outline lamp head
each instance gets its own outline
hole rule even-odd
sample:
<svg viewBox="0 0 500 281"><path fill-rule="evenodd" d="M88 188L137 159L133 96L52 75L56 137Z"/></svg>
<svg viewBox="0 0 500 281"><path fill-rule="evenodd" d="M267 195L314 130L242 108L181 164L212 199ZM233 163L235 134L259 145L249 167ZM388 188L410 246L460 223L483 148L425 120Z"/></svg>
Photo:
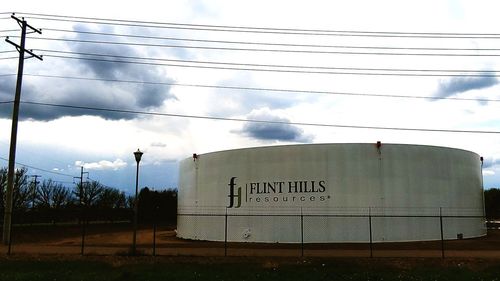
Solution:
<svg viewBox="0 0 500 281"><path fill-rule="evenodd" d="M141 158L143 154L143 152L142 152L138 149L135 153L134 151L134 155L137 163L139 163L141 160Z"/></svg>

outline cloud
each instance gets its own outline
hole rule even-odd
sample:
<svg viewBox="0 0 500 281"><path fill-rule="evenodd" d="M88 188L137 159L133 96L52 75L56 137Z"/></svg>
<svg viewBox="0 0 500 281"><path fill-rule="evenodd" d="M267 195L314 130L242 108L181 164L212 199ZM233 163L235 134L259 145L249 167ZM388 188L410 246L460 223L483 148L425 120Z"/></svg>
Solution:
<svg viewBox="0 0 500 281"><path fill-rule="evenodd" d="M486 158L483 163L483 168L482 172L483 176L492 176L496 175L499 170L500 172L500 158L495 158L491 157L493 158Z"/></svg>
<svg viewBox="0 0 500 281"><path fill-rule="evenodd" d="M78 44L69 46L73 52L94 54L93 53L110 55L107 57L98 57L106 60L119 61L123 63L113 63L93 60L82 60L81 64L87 71L96 76L101 78L110 79L131 80L150 81L155 82L159 81L166 82L172 82L172 80L164 76L158 67L153 66L128 63L122 61L138 61L135 59L123 59L118 57L122 56L135 57L145 57L147 55L127 45L86 44ZM124 84L125 87L137 93L136 98L137 105L144 107L151 107L160 106L166 98L172 97L168 92L169 88L164 85L156 85L146 84L131 86L133 84ZM95 39L85 34L79 33L76 39L81 40ZM82 31L90 31L91 29L81 24L75 26L75 29ZM100 31L113 33L114 31L112 27L101 27ZM89 56L79 55L83 58L89 58Z"/></svg>
<svg viewBox="0 0 500 281"><path fill-rule="evenodd" d="M483 169L487 169L492 168L498 165L500 165L500 158L495 158L492 157L484 159L483 165Z"/></svg>
<svg viewBox="0 0 500 281"><path fill-rule="evenodd" d="M312 142L313 136L305 135L302 129L296 126L284 123L291 121L286 118L280 117L274 114L269 109L265 108L261 110L254 111L246 117L249 119L258 120L266 120L280 122L284 122L283 124L279 123L246 123L243 127L243 129L237 132L249 137L260 140L271 141L279 141L298 142L305 143Z"/></svg>
<svg viewBox="0 0 500 281"><path fill-rule="evenodd" d="M494 176L496 173L494 171L490 170L483 170L482 172L483 176Z"/></svg>
<svg viewBox="0 0 500 281"><path fill-rule="evenodd" d="M75 166L83 166L85 169L90 170L118 170L126 167L127 163L120 159L116 159L116 160L112 162L107 160L102 160L98 162L86 163L82 161L75 161Z"/></svg>
<svg viewBox="0 0 500 281"><path fill-rule="evenodd" d="M467 91L487 88L498 84L498 80L494 77L457 77L444 81L440 81L438 88L435 94L436 97L447 97L462 93Z"/></svg>
<svg viewBox="0 0 500 281"><path fill-rule="evenodd" d="M230 78L224 79L217 83L219 87L244 85L246 86L240 89L220 89L216 92L214 94L219 101L209 105L209 114L220 114L221 111L227 116L241 115L250 113L252 110L260 108L283 109L289 108L303 101L311 98L311 96L302 93L300 94L283 91L269 91L251 90L252 87L259 88L259 84L255 82L251 73L247 72L238 72ZM224 96L224 99L220 99L221 91Z"/></svg>
<svg viewBox="0 0 500 281"><path fill-rule="evenodd" d="M28 79L24 79L22 91L22 100L53 104L74 105L85 107L111 109L116 108L134 111L147 111L161 107L168 99L175 99L174 95L170 93L171 87L167 85L161 85L104 81L41 78L27 76ZM100 59L117 61L138 61L133 59L117 58L113 56L148 57L147 53L127 45L89 44L82 44L68 43L66 47L68 51L79 53L78 55L71 55L82 59L77 60L69 59L62 60L48 57L39 67L46 67L47 63L51 65L49 70L43 70L44 74L68 76L74 76L113 80L128 80L150 82L174 82L165 72L164 68L156 66L126 63L114 63L91 60L87 60L83 58ZM91 115L113 120L138 118L138 114L116 112L105 110L94 110L24 104L21 104L20 120L32 119L34 120L49 121L65 116L76 116ZM15 76L2 76L0 80L0 100L13 100L15 85ZM97 29L91 29L84 24L75 25L74 29L82 31L114 32L113 27L101 27ZM70 39L82 40L101 40L92 35L79 33ZM0 118L10 118L10 113L3 109L0 113ZM87 56L82 53L93 54L105 54L111 56Z"/></svg>

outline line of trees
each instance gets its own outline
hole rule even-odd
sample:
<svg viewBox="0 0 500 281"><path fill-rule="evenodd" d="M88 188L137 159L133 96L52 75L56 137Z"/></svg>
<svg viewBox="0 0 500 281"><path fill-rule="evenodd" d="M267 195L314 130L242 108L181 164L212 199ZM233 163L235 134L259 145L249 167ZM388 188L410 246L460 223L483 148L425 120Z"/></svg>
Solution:
<svg viewBox="0 0 500 281"><path fill-rule="evenodd" d="M131 200L127 200L125 193L117 189L105 186L97 181L91 181L77 184L72 188L65 187L63 184L48 179L38 183L29 180L28 171L26 168L16 169L14 184L13 205L15 210L20 211L39 208L40 209L59 209L79 205L90 207L94 206L106 208L131 208L130 204ZM0 169L0 194L3 199L0 203L0 209L4 209L5 196L7 181L7 167Z"/></svg>
<svg viewBox="0 0 500 281"><path fill-rule="evenodd" d="M486 217L489 218L500 219L500 189L498 188L494 188L486 190L485 189L484 196Z"/></svg>
<svg viewBox="0 0 500 281"><path fill-rule="evenodd" d="M138 220L141 222L159 222L157 221L168 222L174 224L176 223L177 213L177 191L173 189L169 189L160 191L150 190L147 186L140 191L138 198L139 199L138 212Z"/></svg>
<svg viewBox="0 0 500 281"><path fill-rule="evenodd" d="M124 192L114 188L105 186L97 181L91 181L76 184L71 189L60 183L49 179L36 183L30 179L27 168L16 169L15 176L13 198L14 220L18 222L52 222L78 220L82 219L108 221L131 220L134 201L134 196L127 196ZM176 199L177 191L172 189L161 191L152 191L147 187L142 189L139 195L139 222L162 221L175 222L177 203ZM7 181L7 168L0 168L0 211L2 215L0 220L2 220L5 207L5 200Z"/></svg>

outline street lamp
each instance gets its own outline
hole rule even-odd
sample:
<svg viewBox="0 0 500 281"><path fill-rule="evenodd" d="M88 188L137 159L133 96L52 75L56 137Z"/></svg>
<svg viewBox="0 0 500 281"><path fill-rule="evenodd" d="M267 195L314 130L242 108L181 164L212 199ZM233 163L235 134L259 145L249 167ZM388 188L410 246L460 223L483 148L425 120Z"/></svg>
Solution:
<svg viewBox="0 0 500 281"><path fill-rule="evenodd" d="M133 237L132 254L135 255L136 253L136 241L137 233L138 213L138 187L139 167L139 163L143 154L143 152L142 152L138 149L137 151L133 153L135 157L136 163L137 161L136 176L135 196L134 201L134 228Z"/></svg>

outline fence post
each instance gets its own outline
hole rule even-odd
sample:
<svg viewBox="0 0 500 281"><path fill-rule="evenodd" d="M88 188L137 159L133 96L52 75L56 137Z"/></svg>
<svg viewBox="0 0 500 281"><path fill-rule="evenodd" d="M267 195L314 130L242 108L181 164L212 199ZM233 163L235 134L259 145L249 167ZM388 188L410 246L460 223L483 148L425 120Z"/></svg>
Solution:
<svg viewBox="0 0 500 281"><path fill-rule="evenodd" d="M13 237L12 233L12 229L13 229L15 224L13 222L12 225L9 230L9 235L8 248L7 255L11 255L11 249Z"/></svg>
<svg viewBox="0 0 500 281"><path fill-rule="evenodd" d="M82 226L81 237L81 254L83 257L84 253L85 238L86 230L86 214L85 209L86 208L82 207L82 218L81 222Z"/></svg>
<svg viewBox="0 0 500 281"><path fill-rule="evenodd" d="M302 206L300 210L301 220L301 257L305 256L304 255L304 235L303 218L303 211Z"/></svg>
<svg viewBox="0 0 500 281"><path fill-rule="evenodd" d="M153 215L153 256L156 256L156 238L157 220L158 206L156 206L155 209L155 211Z"/></svg>
<svg viewBox="0 0 500 281"><path fill-rule="evenodd" d="M369 207L369 236L370 252L370 258L373 258L373 247L372 230L372 222L371 211L371 207Z"/></svg>
<svg viewBox="0 0 500 281"><path fill-rule="evenodd" d="M442 207L439 208L440 220L440 226L441 244L441 254L443 259L445 258L444 241L443 227L442 214Z"/></svg>
<svg viewBox="0 0 500 281"><path fill-rule="evenodd" d="M226 258L227 254L227 241L228 225L228 217L227 208L226 206L225 213L225 226L224 243L224 255Z"/></svg>

